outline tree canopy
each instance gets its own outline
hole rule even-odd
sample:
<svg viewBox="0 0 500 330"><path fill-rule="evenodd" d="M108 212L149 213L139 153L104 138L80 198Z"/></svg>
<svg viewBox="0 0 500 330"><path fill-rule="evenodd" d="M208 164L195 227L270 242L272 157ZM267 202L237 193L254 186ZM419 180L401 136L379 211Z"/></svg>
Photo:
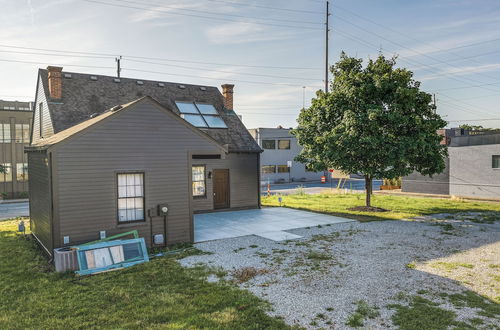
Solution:
<svg viewBox="0 0 500 330"><path fill-rule="evenodd" d="M431 102L432 98L430 94L420 90L420 82L414 80L412 71L396 67L396 58L387 59L382 54L375 60L370 60L363 68L363 60L342 54L340 59L331 69L333 76L330 92L318 91L309 108L302 110L298 118L298 127L292 131L303 149L296 159L314 170L322 170L333 168L349 173L362 173L367 181L367 206L370 206L371 182L373 178L388 179L404 176L416 171L424 175L431 175L442 172L445 167L444 158L447 154L446 146L440 145L441 136L437 133L438 129L445 127L446 123L436 112L436 108Z"/></svg>

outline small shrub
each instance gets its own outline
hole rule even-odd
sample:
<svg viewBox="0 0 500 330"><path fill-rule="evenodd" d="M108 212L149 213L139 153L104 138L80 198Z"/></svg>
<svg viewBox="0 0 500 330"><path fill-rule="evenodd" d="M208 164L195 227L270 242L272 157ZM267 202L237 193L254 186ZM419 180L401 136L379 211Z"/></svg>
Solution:
<svg viewBox="0 0 500 330"><path fill-rule="evenodd" d="M354 328L362 327L364 324L363 320L363 316L359 313L357 312L353 312L348 318L346 324L347 325Z"/></svg>

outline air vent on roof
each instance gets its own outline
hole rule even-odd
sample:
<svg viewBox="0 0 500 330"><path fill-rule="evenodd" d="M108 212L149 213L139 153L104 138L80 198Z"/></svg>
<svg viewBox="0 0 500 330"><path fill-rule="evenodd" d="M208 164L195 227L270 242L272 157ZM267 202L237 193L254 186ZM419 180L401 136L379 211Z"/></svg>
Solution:
<svg viewBox="0 0 500 330"><path fill-rule="evenodd" d="M159 87L163 87L166 85L164 83L160 82L158 84Z"/></svg>
<svg viewBox="0 0 500 330"><path fill-rule="evenodd" d="M143 81L138 80L137 82L136 80L137 85L143 85Z"/></svg>
<svg viewBox="0 0 500 330"><path fill-rule="evenodd" d="M181 89L185 89L186 88L185 85L179 85L178 87Z"/></svg>
<svg viewBox="0 0 500 330"><path fill-rule="evenodd" d="M206 91L206 87L200 87L200 90L205 91Z"/></svg>
<svg viewBox="0 0 500 330"><path fill-rule="evenodd" d="M118 105L113 107L110 109L110 110L114 112L114 111L118 111L118 110L122 109L122 105Z"/></svg>
<svg viewBox="0 0 500 330"><path fill-rule="evenodd" d="M73 76L69 73L65 73L64 76L64 77L69 79L70 78Z"/></svg>
<svg viewBox="0 0 500 330"><path fill-rule="evenodd" d="M120 83L121 80L118 78L114 78L114 82L116 83Z"/></svg>
<svg viewBox="0 0 500 330"><path fill-rule="evenodd" d="M94 81L98 80L97 79L97 76L92 76L94 75L90 76L90 79Z"/></svg>

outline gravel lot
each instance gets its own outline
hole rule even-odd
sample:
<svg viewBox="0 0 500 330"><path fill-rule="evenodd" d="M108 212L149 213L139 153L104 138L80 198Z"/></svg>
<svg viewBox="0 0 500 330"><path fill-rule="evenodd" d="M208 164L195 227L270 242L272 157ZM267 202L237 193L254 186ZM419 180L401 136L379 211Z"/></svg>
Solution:
<svg viewBox="0 0 500 330"><path fill-rule="evenodd" d="M241 287L270 302L273 306L272 315L283 317L287 323L299 325L308 328L351 328L345 324L357 308L357 302L364 301L375 310L375 315L364 319L364 327L373 329L394 328L391 317L396 311L387 304L408 304L408 298L416 294L438 303L441 308L456 311L458 321L466 321L472 318L481 318L485 326L498 324L500 320L480 315L480 309L454 305L442 293L460 293L470 289L494 299L500 297L500 221L476 222L489 215L474 214L442 215L421 217L412 221L393 221L358 223L344 223L320 227L298 229L287 231L305 237L294 241L277 242L255 236L250 236L199 243L196 247L211 254L193 256L180 260L187 267L202 264L227 271L226 279L235 281Z"/></svg>

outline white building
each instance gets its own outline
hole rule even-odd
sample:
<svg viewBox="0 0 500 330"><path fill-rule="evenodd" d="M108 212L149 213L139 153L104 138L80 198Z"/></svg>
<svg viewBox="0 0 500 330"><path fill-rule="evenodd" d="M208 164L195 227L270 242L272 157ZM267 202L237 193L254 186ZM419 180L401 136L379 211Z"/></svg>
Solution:
<svg viewBox="0 0 500 330"><path fill-rule="evenodd" d="M261 128L249 129L250 133L264 151L261 155L261 181L270 183L293 182L320 181L321 176L325 175L324 172L318 172L308 171L303 164L294 160L294 159L300 152L302 148L298 145L297 140L294 136L290 134L290 129L279 128Z"/></svg>

